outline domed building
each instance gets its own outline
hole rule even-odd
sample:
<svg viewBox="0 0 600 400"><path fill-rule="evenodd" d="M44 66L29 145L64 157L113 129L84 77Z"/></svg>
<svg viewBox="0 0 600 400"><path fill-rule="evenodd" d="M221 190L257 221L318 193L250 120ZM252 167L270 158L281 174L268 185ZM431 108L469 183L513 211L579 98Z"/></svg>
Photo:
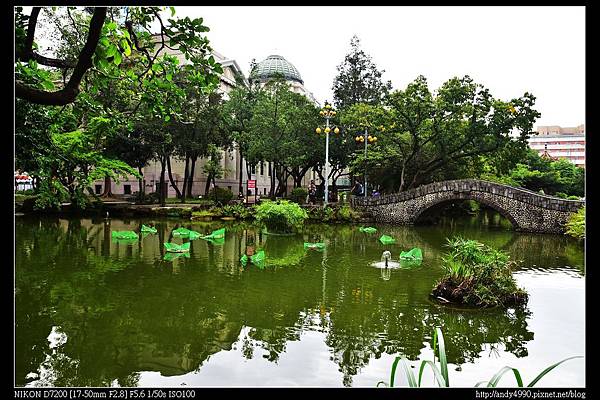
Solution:
<svg viewBox="0 0 600 400"><path fill-rule="evenodd" d="M249 81L252 83L257 82L262 85L264 85L270 80L277 77L281 77L288 82L290 88L293 92L303 94L314 103L318 104L313 94L304 87L304 82L299 72L296 67L280 55L271 55L262 61L256 64L250 73Z"/></svg>

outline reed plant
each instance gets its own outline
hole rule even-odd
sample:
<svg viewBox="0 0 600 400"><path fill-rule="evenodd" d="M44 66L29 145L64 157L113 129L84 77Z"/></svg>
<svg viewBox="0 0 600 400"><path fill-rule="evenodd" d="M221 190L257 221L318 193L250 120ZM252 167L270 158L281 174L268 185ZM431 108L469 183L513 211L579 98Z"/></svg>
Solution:
<svg viewBox="0 0 600 400"><path fill-rule="evenodd" d="M389 383L382 381L378 382L377 387L394 387L395 380L399 365L401 366L401 370L406 378L409 387L421 387L423 382L423 372L428 365L434 374L435 381L438 387L450 387L448 371L448 363L445 350L445 346L443 334L440 327L436 327L434 333L433 339L434 361L425 360L421 361L418 371L418 376L416 377L405 356L396 357L392 365ZM525 387L522 376L519 370L512 367L506 366L502 368L488 380L479 382L474 386L479 387L484 384L487 387L497 387L502 377L508 372L512 372L515 378L518 387ZM564 359L547 367L530 382L526 387L533 387L546 375L559 365L569 360L577 358L584 358L581 356L572 356ZM437 358L439 366L435 363Z"/></svg>

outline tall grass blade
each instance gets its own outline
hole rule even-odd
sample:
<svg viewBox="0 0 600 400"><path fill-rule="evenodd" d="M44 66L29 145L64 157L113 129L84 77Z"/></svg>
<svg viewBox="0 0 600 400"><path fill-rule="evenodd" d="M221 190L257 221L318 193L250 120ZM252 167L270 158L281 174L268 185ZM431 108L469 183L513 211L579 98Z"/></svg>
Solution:
<svg viewBox="0 0 600 400"><path fill-rule="evenodd" d="M500 379L506 372L513 371L515 377L517 382L518 387L523 387L523 382L519 372L516 368L505 366L492 377L488 383L487 387L496 387L499 382Z"/></svg>
<svg viewBox="0 0 600 400"><path fill-rule="evenodd" d="M433 371L439 387L447 387L446 383L444 379L436 365L432 362L427 360L423 360L421 364L418 377L418 387L421 387L422 377L423 372L426 365L429 365Z"/></svg>
<svg viewBox="0 0 600 400"><path fill-rule="evenodd" d="M394 387L394 382L397 365L401 358L400 357L396 357L392 365L391 373L390 378L390 387Z"/></svg>
<svg viewBox="0 0 600 400"><path fill-rule="evenodd" d="M574 356L562 360L550 366L540 373L527 387L533 387L539 380L553 369L564 362L575 358L584 358L581 356Z"/></svg>
<svg viewBox="0 0 600 400"><path fill-rule="evenodd" d="M418 387L417 384L414 374L410 368L410 366L409 366L406 358L402 358L402 365L404 369L405 374L407 378L409 386L410 387L415 388L413 387Z"/></svg>
<svg viewBox="0 0 600 400"><path fill-rule="evenodd" d="M440 327L436 327L434 338L434 350L435 348L435 343L437 340L438 348L438 355L440 360L440 364L441 374L443 376L446 387L449 387L449 378L448 373L447 360L445 350L445 346L443 334Z"/></svg>

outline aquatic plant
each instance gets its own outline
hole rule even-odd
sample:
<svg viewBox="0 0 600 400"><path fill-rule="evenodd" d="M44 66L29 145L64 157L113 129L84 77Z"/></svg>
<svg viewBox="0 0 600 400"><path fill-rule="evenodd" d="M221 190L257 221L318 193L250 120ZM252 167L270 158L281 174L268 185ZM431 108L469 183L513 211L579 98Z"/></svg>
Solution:
<svg viewBox="0 0 600 400"><path fill-rule="evenodd" d="M522 289L518 288L510 270L516 263L510 260L507 254L476 241L457 237L447 240L447 247L451 250L442 259L442 264L446 271L445 275L433 290L432 295L445 301L480 307L506 306L525 303L528 297L526 292Z"/></svg>
<svg viewBox="0 0 600 400"><path fill-rule="evenodd" d="M436 382L439 387L450 387L448 371L448 364L445 349L444 337L441 330L438 326L434 331L433 341L434 361L425 360L421 361L417 380L408 363L407 357L396 357L392 365L389 384L387 384L383 381L377 382L377 388L381 385L388 387L394 387L395 378L398 365L400 363L403 371L408 383L409 387L421 387L423 374L426 366L428 366L432 369ZM496 387L504 374L508 372L513 372L518 387L524 387L521 374L518 369L507 366L502 368L487 381L480 381L474 386L477 387L485 383L487 387ZM561 364L569 360L577 358L584 358L581 356L573 356L564 359L546 368L529 383L526 387L533 387L548 373ZM439 368L436 364L436 349L439 362Z"/></svg>
<svg viewBox="0 0 600 400"><path fill-rule="evenodd" d="M276 202L272 201L263 201L256 209L256 220L258 223L266 226L268 231L274 233L292 233L300 229L303 225L308 216L307 212L297 204L286 200L281 200Z"/></svg>

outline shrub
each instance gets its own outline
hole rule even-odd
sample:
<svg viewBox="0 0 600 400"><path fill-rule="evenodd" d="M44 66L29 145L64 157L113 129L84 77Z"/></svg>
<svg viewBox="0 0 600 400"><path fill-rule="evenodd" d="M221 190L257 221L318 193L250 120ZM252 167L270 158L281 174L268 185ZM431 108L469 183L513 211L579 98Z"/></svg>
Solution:
<svg viewBox="0 0 600 400"><path fill-rule="evenodd" d="M233 198L233 193L230 189L224 188L216 187L211 189L207 195L206 199L214 200L217 203L223 205L228 204Z"/></svg>
<svg viewBox="0 0 600 400"><path fill-rule="evenodd" d="M240 219L247 219L253 216L254 209L251 207L246 207L241 204L237 204L233 205L227 205L223 207L222 212L224 216L230 217L234 217Z"/></svg>
<svg viewBox="0 0 600 400"><path fill-rule="evenodd" d="M335 217L335 212L332 207L314 207L316 208L311 208L308 215L310 219L315 220L322 222L327 222L333 220Z"/></svg>
<svg viewBox="0 0 600 400"><path fill-rule="evenodd" d="M354 210L347 204L344 204L338 209L337 214L338 220L343 221L350 222L355 220L359 218L360 214Z"/></svg>
<svg viewBox="0 0 600 400"><path fill-rule="evenodd" d="M135 192L134 191L133 196L135 196L135 203L138 204L155 204L159 202L159 193L157 192L147 193Z"/></svg>
<svg viewBox="0 0 600 400"><path fill-rule="evenodd" d="M460 237L448 239L447 247L451 250L442 258L443 266L446 270L446 275L435 287L432 294L437 297L441 297L452 302L481 307L503 306L527 302L527 295L525 291L517 287L511 269L515 264L506 253L487 246L482 243L472 240L467 240Z"/></svg>
<svg viewBox="0 0 600 400"><path fill-rule="evenodd" d="M566 234L581 240L585 238L585 207L581 207L576 213L571 214L566 224L566 230L565 234Z"/></svg>
<svg viewBox="0 0 600 400"><path fill-rule="evenodd" d="M300 204L304 204L308 195L308 190L304 188L300 187L293 189L290 194L289 199L294 202Z"/></svg>
<svg viewBox="0 0 600 400"><path fill-rule="evenodd" d="M281 200L276 202L270 201L263 201L256 209L256 218L257 222L266 226L268 231L272 233L292 233L300 229L305 221L308 217L307 212L297 204L286 200Z"/></svg>

